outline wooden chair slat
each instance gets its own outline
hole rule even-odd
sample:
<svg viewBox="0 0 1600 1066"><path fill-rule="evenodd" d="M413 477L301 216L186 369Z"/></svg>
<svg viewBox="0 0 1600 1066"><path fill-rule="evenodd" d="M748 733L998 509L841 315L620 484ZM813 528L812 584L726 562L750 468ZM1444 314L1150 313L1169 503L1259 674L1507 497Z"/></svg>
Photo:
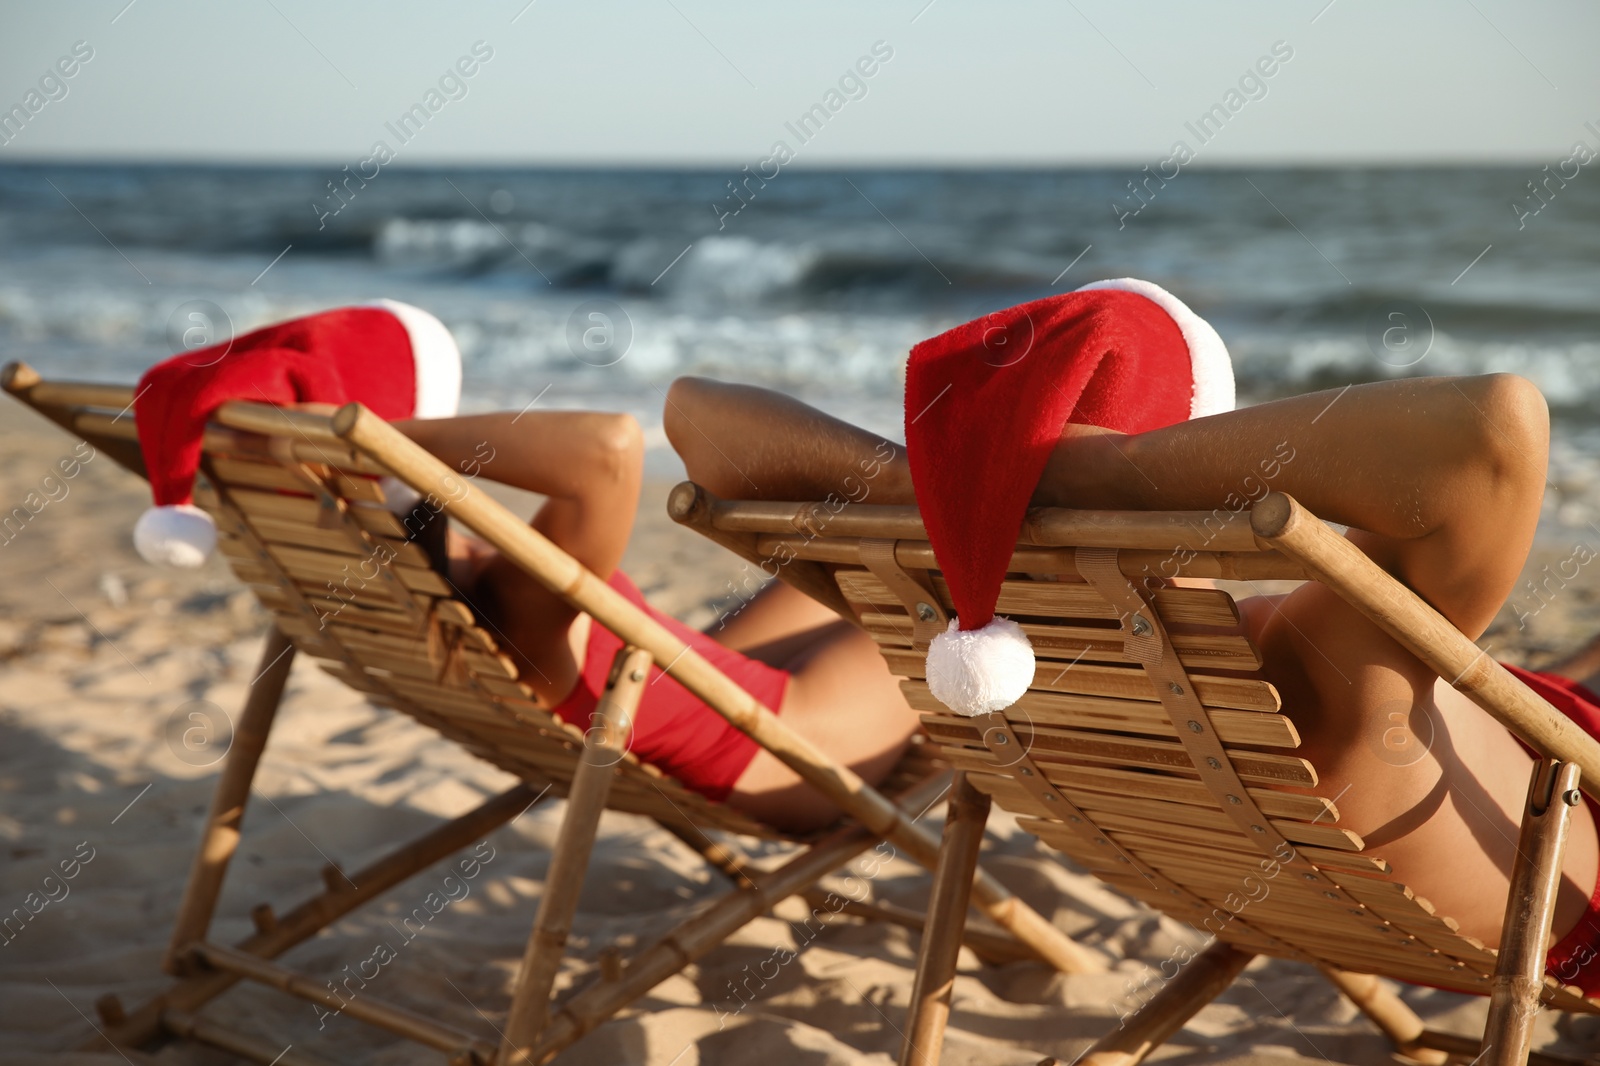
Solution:
<svg viewBox="0 0 1600 1066"><path fill-rule="evenodd" d="M426 651L427 643L420 634L398 634L347 623L341 618L334 618L324 627L339 644L354 648L368 648L393 654L414 654L419 647ZM474 626L465 628L451 628L450 633L465 645L481 652L494 652L498 650L491 636Z"/></svg>
<svg viewBox="0 0 1600 1066"><path fill-rule="evenodd" d="M1074 740L1071 753L1045 752L1037 748L1029 754L1050 784L1069 783L1081 769L1116 767L1171 771L1192 770L1185 754L1175 744L1164 750L1151 743L1113 743L1100 740L1105 735L1096 735L1094 739ZM943 746L944 757L952 766L978 773L998 773L1009 776L1008 764L1002 763L986 750L958 745ZM1286 776L1298 773L1310 764L1302 763L1286 765L1281 761L1273 763L1252 759L1235 763L1241 779L1249 786L1281 784ZM1312 787L1316 782L1308 779L1300 782L1303 787Z"/></svg>
<svg viewBox="0 0 1600 1066"><path fill-rule="evenodd" d="M1032 689L1157 702L1156 691L1149 677L1140 669L1103 664L1081 663L1065 665L1043 661L1037 664ZM1196 692L1207 708L1277 711L1281 705L1275 689L1267 682L1255 679L1200 675L1190 675ZM925 657L923 653L891 648L881 648L893 674L920 679L925 677Z"/></svg>
<svg viewBox="0 0 1600 1066"><path fill-rule="evenodd" d="M1131 796L1119 807L1112 806L1103 796L1098 803L1081 808L1101 827L1112 830L1138 831L1139 827L1152 825L1201 831L1203 840L1220 833L1238 839L1238 826L1220 810L1176 804L1167 804ZM1273 819L1271 824L1293 843L1356 852L1363 850L1363 842L1357 834L1336 826L1301 823L1286 819Z"/></svg>
<svg viewBox="0 0 1600 1066"><path fill-rule="evenodd" d="M1008 617L1115 619L1120 613L1087 583L1009 580L1002 584L995 612ZM1228 593L1216 589L1166 588L1155 592L1155 607L1164 619L1175 624L1230 626L1238 624L1237 609ZM902 606L900 600L882 581L868 571L840 570L835 576L842 592L850 602L871 606ZM942 576L935 575L932 581L943 605L953 611L948 584Z"/></svg>
<svg viewBox="0 0 1600 1066"><path fill-rule="evenodd" d="M1194 815L1187 821L1173 820L1155 823L1133 816L1103 810L1092 815L1098 827L1121 840L1125 833L1141 837L1157 828L1167 844L1180 844L1187 848L1213 848L1239 853L1249 860L1260 861L1267 853L1250 851L1250 842L1238 832L1238 826L1220 812L1212 824L1194 824ZM1362 848L1362 840L1352 832L1333 826L1302 826L1291 822L1285 835L1304 852L1330 850L1357 854ZM1204 808L1189 808L1195 813Z"/></svg>
<svg viewBox="0 0 1600 1066"><path fill-rule="evenodd" d="M1052 726L1082 730L1102 730L1174 738L1178 732L1159 704L1069 696L1050 693L1030 693L1013 705L1035 726ZM1292 722L1286 716L1254 711L1214 711L1209 713L1218 737L1227 745L1296 748L1301 740ZM969 720L950 713L929 691L925 682L907 680L901 686L910 706L924 713L924 725L936 722L953 738L957 729L965 729L976 743L982 734Z"/></svg>
<svg viewBox="0 0 1600 1066"><path fill-rule="evenodd" d="M214 456L209 459L212 470L219 479L233 486L266 489L281 489L302 493L306 491L306 481L294 471L279 463L258 462L223 456ZM319 464L319 473L325 473L330 477L331 485L339 495L349 500L382 504L385 498L377 481L367 477L353 477L342 474L335 469Z"/></svg>
<svg viewBox="0 0 1600 1066"><path fill-rule="evenodd" d="M1112 802L1126 796L1142 797L1171 803L1216 808L1216 798L1195 779L1137 769L1080 765L1072 767L1065 780L1053 783L1078 805ZM1305 822L1338 822L1337 806L1323 797L1265 787L1247 788L1249 795L1267 815Z"/></svg>
<svg viewBox="0 0 1600 1066"><path fill-rule="evenodd" d="M1039 818L1054 817L1054 812L1036 798L1032 792L1013 779L993 774L974 773L970 776L975 787L990 795L1008 809L1018 813L1030 813ZM1350 850L1350 840L1331 827L1311 826L1291 821L1274 819L1271 824L1293 842ZM1097 827L1109 830L1125 829L1139 825L1139 816L1120 815L1104 810L1095 810L1079 805L1086 817ZM1191 813L1168 814L1169 822L1157 824L1178 827L1173 830L1179 836L1195 825L1195 813L1206 814L1205 808L1170 805L1175 811ZM1215 825L1219 830L1225 818L1218 813ZM1203 823L1203 828L1212 828L1212 823ZM1046 840L1054 845L1056 838L1052 837ZM1179 817L1187 818L1184 822L1177 821Z"/></svg>
<svg viewBox="0 0 1600 1066"><path fill-rule="evenodd" d="M1181 884L1193 869L1239 869L1247 874L1252 867L1259 868L1259 860L1268 857L1264 852L1254 849L1242 834L1236 834L1230 841L1201 844L1189 844L1171 837L1150 835L1156 832L1166 833L1167 826L1146 826L1143 831L1119 831L1106 834L1122 849L1143 858ZM1389 872L1388 864L1380 858L1364 854L1343 852L1303 845L1297 851L1319 868L1385 874Z"/></svg>
<svg viewBox="0 0 1600 1066"><path fill-rule="evenodd" d="M230 494L241 510L251 519L260 518L316 525L321 506L309 496L296 496L258 490L240 488ZM378 507L352 506L347 513L361 528L372 534L404 539L406 532L399 519L387 510Z"/></svg>
<svg viewBox="0 0 1600 1066"><path fill-rule="evenodd" d="M327 624L354 608L387 613L394 616L393 622L397 625L403 622L403 631L414 632L421 628L418 619L406 614L386 585L376 582L355 583L315 577L303 572L292 572L291 576L296 589L306 601L316 608ZM274 574L251 557L245 557L219 544L219 552L227 558L239 579L257 593L269 610L279 610L289 602L277 584ZM435 600L417 591L411 598L418 611L425 614Z"/></svg>
<svg viewBox="0 0 1600 1066"><path fill-rule="evenodd" d="M1194 768L1187 750L1180 743L1149 737L1087 731L1048 725L1014 723L1012 727L1026 754L1048 772L1067 772L1072 761L1081 757L1114 757L1119 753L1153 767L1185 772ZM1280 784L1314 787L1317 781L1312 764L1297 756L1239 748L1226 750L1242 774ZM969 719L953 715L925 721L929 733L956 746L971 744L976 733ZM993 765L1003 768L1015 762L997 761ZM963 751L989 751L972 746Z"/></svg>
<svg viewBox="0 0 1600 1066"><path fill-rule="evenodd" d="M1070 545L1188 550L1248 551L1256 548L1246 512L1198 511L1094 511L1059 508L1036 508L1027 512L1020 539L1029 545ZM825 531L830 535L904 539L926 539L926 530L915 505L854 505L839 499L838 503L708 500L709 526L725 532L778 533Z"/></svg>
<svg viewBox="0 0 1600 1066"><path fill-rule="evenodd" d="M378 557L358 555L354 552L337 553L286 545L274 545L268 549L285 571L308 583L328 581L340 590L354 590L381 585L372 575L381 562ZM408 589L434 596L452 595L449 585L432 569L394 563L388 568L398 576Z"/></svg>
<svg viewBox="0 0 1600 1066"><path fill-rule="evenodd" d="M1114 630L1082 626L1056 626L1025 622L1019 625L1032 644L1037 660L1058 662L1075 661L1130 663L1135 661L1124 653L1119 634ZM1229 634L1182 633L1173 635L1174 647L1185 667L1231 670L1257 670L1263 664L1259 653L1245 636ZM907 650L912 648L912 628L908 616L873 610L862 613L861 624L883 647Z"/></svg>
<svg viewBox="0 0 1600 1066"><path fill-rule="evenodd" d="M372 603L340 602L308 594L305 599L322 614L322 623L316 628L323 630L341 624L400 635L415 635L421 631L415 619L387 605ZM257 597L268 611L283 611L287 603L283 590L274 585L265 585L257 581L250 581L239 575L242 581Z"/></svg>
<svg viewBox="0 0 1600 1066"><path fill-rule="evenodd" d="M1082 764L1146 768L1170 771L1193 771L1187 752L1178 744L1138 738L1114 738L1109 734L1058 732L1069 735L1036 736L1030 743L1029 754L1049 782L1069 781ZM1245 784L1294 784L1312 788L1316 782L1309 763L1302 760L1232 748L1235 767ZM1009 774L1010 763L1000 761L986 749L950 744L943 749L951 765L977 772Z"/></svg>
<svg viewBox="0 0 1600 1066"><path fill-rule="evenodd" d="M393 684L397 689L421 698L450 703L457 706L482 710L495 720L509 720L515 717L530 717L543 728L557 730L566 728L533 701L518 697L517 689L491 698L465 687L442 683L436 678L416 674L394 675Z"/></svg>
<svg viewBox="0 0 1600 1066"><path fill-rule="evenodd" d="M347 653L351 661L372 672L386 672L393 675L431 680L437 680L441 675L444 664L424 656L417 658L405 656L395 656L373 651L364 651L349 649Z"/></svg>
<svg viewBox="0 0 1600 1066"><path fill-rule="evenodd" d="M270 546L286 545L339 553L350 550L350 538L342 531L258 518L250 519L250 524L260 540ZM372 534L376 542L385 546L400 564L424 567L430 566L427 556L416 544L393 537ZM230 539L230 535L219 529L219 542Z"/></svg>
<svg viewBox="0 0 1600 1066"><path fill-rule="evenodd" d="M1119 552L1125 574L1136 579L1181 577L1239 581L1302 580L1307 576L1302 564L1275 551L1186 551L1181 553L1143 549L1124 549ZM853 567L863 566L858 537L815 537L792 533L782 534L756 534L753 551L760 559L796 559ZM1013 551L1007 572L1078 576L1071 548L1048 548L1019 545ZM937 560L928 541L900 539L896 544L895 558L901 566L916 569L937 569Z"/></svg>

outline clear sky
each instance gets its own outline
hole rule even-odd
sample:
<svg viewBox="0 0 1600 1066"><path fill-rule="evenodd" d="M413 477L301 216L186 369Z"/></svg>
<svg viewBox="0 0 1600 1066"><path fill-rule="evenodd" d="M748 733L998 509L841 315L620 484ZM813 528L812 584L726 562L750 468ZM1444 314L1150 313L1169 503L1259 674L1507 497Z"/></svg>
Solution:
<svg viewBox="0 0 1600 1066"><path fill-rule="evenodd" d="M1237 113L1199 151L1198 163L1559 161L1579 138L1600 144L1600 78L1600 6L1589 0L1297 0L980 2L976 0L829 0L783 5L722 0L491 0L449 3L328 2L324 0L107 0L57 5L0 1L0 112L33 102L37 112L0 147L0 161L50 158L355 163L383 139L401 164L445 163L693 165L758 162L783 139L802 165L901 163L975 165L1158 162L1213 104ZM815 105L836 104L824 131L802 146L786 126ZM424 129L403 143L384 124L437 101ZM80 40L94 53L68 80L49 76ZM893 55L857 81L849 72L877 43ZM465 56L473 76L451 82L447 72ZM471 48L481 40L493 56L474 67ZM1293 56L1273 63L1274 43ZM1254 81L1258 61L1273 73Z"/></svg>

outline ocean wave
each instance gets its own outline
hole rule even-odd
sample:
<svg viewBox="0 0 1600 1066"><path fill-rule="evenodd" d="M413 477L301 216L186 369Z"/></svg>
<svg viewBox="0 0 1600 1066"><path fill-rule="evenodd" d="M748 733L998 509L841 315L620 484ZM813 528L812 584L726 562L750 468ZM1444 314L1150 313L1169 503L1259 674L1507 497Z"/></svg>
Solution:
<svg viewBox="0 0 1600 1066"><path fill-rule="evenodd" d="M1253 398L1405 375L1516 371L1536 381L1567 420L1600 420L1600 256L1600 186L1574 186L1524 231L1492 228L1518 175L1495 170L1295 173L1289 205L1304 238L1278 219L1236 172L1196 171L1121 231L1104 206L1119 177L1107 172L788 172L721 230L707 206L723 193L727 175L709 172L456 170L388 169L322 229L311 207L329 177L318 168L68 167L39 165L0 166L0 344L57 375L132 378L169 351L170 318L188 301L211 300L227 312L235 332L325 307L390 295L436 312L457 336L467 360L468 389L488 403L553 387L546 402L660 404L656 390L677 373L707 373L805 393L858 394L892 411L906 353L915 342L984 313L1104 277L1145 276L1173 291L1215 324L1234 355L1242 395ZM616 366L595 369L569 350L569 323L580 304L611 299L631 317L633 348ZM1403 360L1372 341L1397 306L1421 307L1425 342ZM1286 177L1264 174L1272 193Z"/></svg>
<svg viewBox="0 0 1600 1066"><path fill-rule="evenodd" d="M794 240L715 235L675 239L659 235L607 240L541 223L500 223L481 220L391 218L380 225L372 241L373 256L384 266L471 277L494 271L536 274L557 287L607 286L623 292L650 293L733 303L800 299L844 292L878 291L916 298L955 288L965 291L1025 289L1049 283L1054 263L1014 252L975 253L971 250L921 250L890 235L827 236Z"/></svg>
<svg viewBox="0 0 1600 1066"><path fill-rule="evenodd" d="M1268 302L1242 301L1229 304L1227 314L1251 317L1264 326L1300 329L1362 329L1375 318L1382 318L1401 306L1413 305L1423 307L1435 329L1461 333L1523 334L1559 330L1600 334L1600 307L1592 306L1592 299L1582 304L1565 305L1545 295L1541 300L1477 299L1425 290L1390 290L1356 289L1326 296Z"/></svg>

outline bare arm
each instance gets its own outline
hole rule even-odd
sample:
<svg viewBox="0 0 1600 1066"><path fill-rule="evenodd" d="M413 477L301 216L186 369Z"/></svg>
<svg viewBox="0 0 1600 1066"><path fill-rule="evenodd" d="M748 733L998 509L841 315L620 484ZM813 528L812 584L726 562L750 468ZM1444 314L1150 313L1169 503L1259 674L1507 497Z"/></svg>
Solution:
<svg viewBox="0 0 1600 1066"><path fill-rule="evenodd" d="M1041 478L1034 504L1080 508L1238 510L1270 488L1289 493L1321 517L1357 528L1351 538L1471 636L1483 631L1513 586L1532 540L1541 502L1548 445L1548 419L1543 399L1531 382L1508 374L1481 377L1409 379L1294 397L1134 436L1069 426ZM696 482L727 498L816 499L833 490L880 443L879 438L787 397L761 389L688 378L675 382L666 407L667 432ZM908 503L915 500L902 447L873 483L873 502Z"/></svg>
<svg viewBox="0 0 1600 1066"><path fill-rule="evenodd" d="M1543 398L1530 382L1510 374L1479 377L1415 379L1364 385L1286 399L1134 436L1096 432L1066 435L1052 456L1034 502L1051 506L1240 510L1240 500L1259 499L1268 488L1287 492L1322 518L1353 527L1352 540L1472 637L1483 631L1514 586L1534 535L1544 488L1548 446L1548 417Z"/></svg>
<svg viewBox="0 0 1600 1066"><path fill-rule="evenodd" d="M668 392L663 425L672 445L684 462L690 479L716 495L728 499L821 500L831 492L856 498L848 479L861 479L864 469L874 470L871 490L873 503L911 503L914 499L903 447L784 395L762 388L689 377L677 379Z"/></svg>
<svg viewBox="0 0 1600 1066"><path fill-rule="evenodd" d="M632 416L594 412L534 411L519 414L497 413L395 423L396 427L455 469L549 497L534 519L532 525L602 578L610 576L622 558L633 526L642 479L643 435Z"/></svg>

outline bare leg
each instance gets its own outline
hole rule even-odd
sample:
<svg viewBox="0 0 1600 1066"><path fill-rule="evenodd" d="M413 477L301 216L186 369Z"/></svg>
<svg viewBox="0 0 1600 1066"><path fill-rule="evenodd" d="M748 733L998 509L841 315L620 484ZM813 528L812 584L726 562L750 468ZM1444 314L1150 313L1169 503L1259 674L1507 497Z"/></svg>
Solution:
<svg viewBox="0 0 1600 1066"><path fill-rule="evenodd" d="M830 492L863 503L859 488L864 483L869 502L903 504L915 501L903 445L891 442L782 394L756 387L688 377L676 380L669 390L663 414L666 435L685 464L689 477L715 495L728 499L821 500Z"/></svg>
<svg viewBox="0 0 1600 1066"><path fill-rule="evenodd" d="M804 645L794 645L796 637L805 642L815 639L815 631L839 620L834 612L780 580L773 580L742 606L706 628L705 632L720 644L775 666L799 653Z"/></svg>
<svg viewBox="0 0 1600 1066"><path fill-rule="evenodd" d="M878 783L892 770L918 726L918 714L909 707L869 635L848 622L840 620L793 639L803 643L785 661L773 663L792 673L780 713L783 723L862 776L870 785ZM820 828L837 818L839 810L769 752L761 750L739 778L728 803L772 825L796 831Z"/></svg>

